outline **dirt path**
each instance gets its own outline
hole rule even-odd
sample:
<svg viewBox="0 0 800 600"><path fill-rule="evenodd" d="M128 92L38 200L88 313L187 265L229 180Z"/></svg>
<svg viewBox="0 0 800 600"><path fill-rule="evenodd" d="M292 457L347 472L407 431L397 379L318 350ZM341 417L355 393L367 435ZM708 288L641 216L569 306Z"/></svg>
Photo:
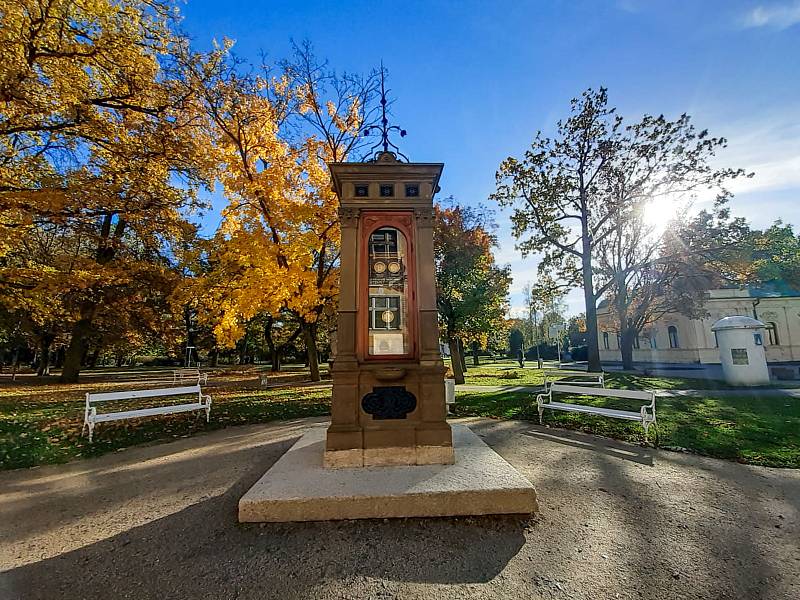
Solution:
<svg viewBox="0 0 800 600"><path fill-rule="evenodd" d="M237 499L290 446L310 420L267 426L236 427L162 445L131 449L93 460L0 474L0 598L136 598L281 598L398 598L512 598L795 599L800 597L800 471L763 468L639 447L522 422L471 420L470 426L537 486L542 511L535 519L503 518L446 519L261 525L236 524Z"/></svg>

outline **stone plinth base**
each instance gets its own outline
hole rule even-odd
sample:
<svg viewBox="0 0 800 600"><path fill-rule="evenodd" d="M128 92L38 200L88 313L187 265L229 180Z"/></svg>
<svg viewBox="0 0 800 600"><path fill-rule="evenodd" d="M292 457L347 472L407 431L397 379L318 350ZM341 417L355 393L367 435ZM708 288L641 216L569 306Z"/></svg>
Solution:
<svg viewBox="0 0 800 600"><path fill-rule="evenodd" d="M324 467L329 468L349 468L383 466L451 464L455 463L455 454L452 446L416 446L414 447L396 447L324 451Z"/></svg>
<svg viewBox="0 0 800 600"><path fill-rule="evenodd" d="M420 517L500 514L529 514L537 510L535 490L530 483L468 428L456 424L452 428L455 457L454 465L396 466L326 469L323 464L325 427L312 427L239 501L239 522L282 522L371 518Z"/></svg>

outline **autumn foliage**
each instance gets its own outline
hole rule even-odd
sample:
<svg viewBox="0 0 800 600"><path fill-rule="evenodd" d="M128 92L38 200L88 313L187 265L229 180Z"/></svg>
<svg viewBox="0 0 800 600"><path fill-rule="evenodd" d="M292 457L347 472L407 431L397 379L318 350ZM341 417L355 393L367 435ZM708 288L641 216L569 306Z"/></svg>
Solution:
<svg viewBox="0 0 800 600"><path fill-rule="evenodd" d="M2 9L0 80L0 326L4 348L35 347L40 374L47 374L51 356L63 367L62 381L75 381L81 368L108 351L123 355L152 344L177 357L200 330L214 332L213 352L237 344L255 316L289 320L302 329L305 348L314 369L319 325L335 308L338 268L337 200L330 187L326 161L345 159L358 144L360 129L369 114L375 78L336 74L315 59L309 46L297 46L293 60L256 69L233 58L228 40L207 53L196 52L178 30L178 11L171 0L10 0ZM215 185L227 201L221 224L210 240L199 237L198 217Z"/></svg>

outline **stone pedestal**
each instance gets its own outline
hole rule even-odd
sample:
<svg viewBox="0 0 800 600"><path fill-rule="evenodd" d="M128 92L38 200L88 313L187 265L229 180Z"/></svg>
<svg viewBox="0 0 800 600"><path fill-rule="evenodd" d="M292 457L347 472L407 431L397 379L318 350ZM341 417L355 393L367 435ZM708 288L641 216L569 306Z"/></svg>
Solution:
<svg viewBox="0 0 800 600"><path fill-rule="evenodd" d="M272 522L411 517L432 517L499 514L531 514L537 510L536 496L533 486L512 467L464 425L453 425L454 462L444 465L373 467L329 469L323 466L325 431L321 426L312 427L239 501L239 522Z"/></svg>

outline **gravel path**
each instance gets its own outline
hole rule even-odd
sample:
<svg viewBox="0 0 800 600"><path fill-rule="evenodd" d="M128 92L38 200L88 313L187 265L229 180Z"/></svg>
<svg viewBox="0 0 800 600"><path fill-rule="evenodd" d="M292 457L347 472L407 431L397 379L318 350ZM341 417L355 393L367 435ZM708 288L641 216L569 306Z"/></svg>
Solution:
<svg viewBox="0 0 800 600"><path fill-rule="evenodd" d="M800 471L762 468L664 451L655 451L586 435L519 422L474 419L468 424L537 486L542 512L531 520L509 517L254 525L236 523L236 501L314 420L235 428L64 465L0 473L0 599L77 598L315 599L516 598L791 599L800 598Z"/></svg>

